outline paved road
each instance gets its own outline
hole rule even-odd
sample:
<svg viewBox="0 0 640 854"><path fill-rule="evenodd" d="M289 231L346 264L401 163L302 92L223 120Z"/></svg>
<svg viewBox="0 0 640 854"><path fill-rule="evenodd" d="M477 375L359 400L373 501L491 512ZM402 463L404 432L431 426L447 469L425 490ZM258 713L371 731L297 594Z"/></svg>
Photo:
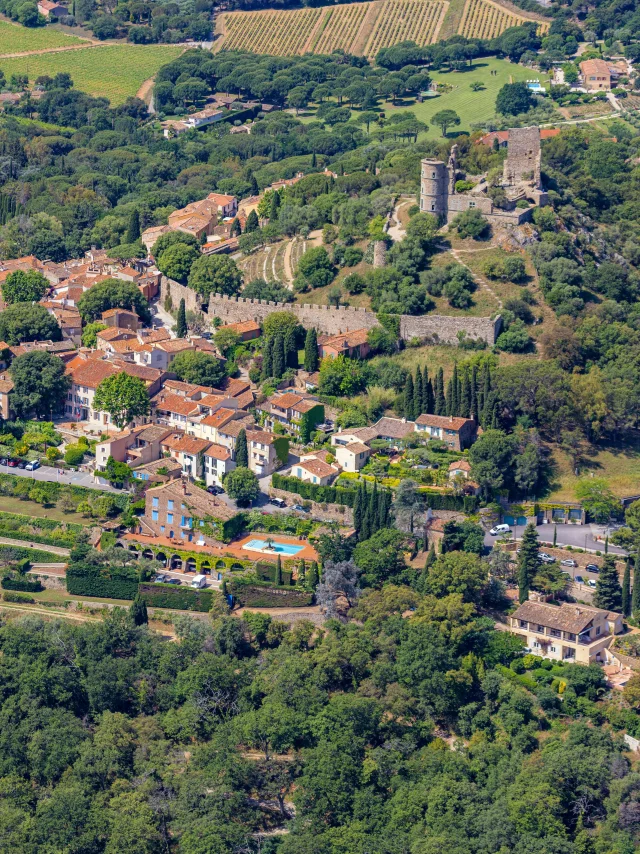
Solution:
<svg viewBox="0 0 640 854"><path fill-rule="evenodd" d="M44 544L4 537L0 537L0 544L13 546L17 547L37 549L61 556L66 557L70 555L70 550L66 548L53 546L48 544Z"/></svg>
<svg viewBox="0 0 640 854"><path fill-rule="evenodd" d="M173 338L173 331L176 321L168 312L166 312L158 299L150 306L151 310L153 327L158 328L166 328Z"/></svg>
<svg viewBox="0 0 640 854"><path fill-rule="evenodd" d="M589 524L578 526L561 524L557 526L557 546L560 547L569 545L589 551L594 552L598 550L604 552L604 543L596 540L595 535L604 531L603 526ZM553 542L554 524L543 524L536 527L541 541ZM525 526L511 526L510 539L521 539ZM623 555L627 554L625 550L609 544L609 553ZM498 538L494 537L487 533L484 542L485 546L492 547Z"/></svg>
<svg viewBox="0 0 640 854"><path fill-rule="evenodd" d="M31 479L34 481L55 482L74 485L105 492L112 492L116 493L122 491L114 489L111 485L107 484L102 485L95 482L92 473L88 472L67 472L63 470L47 466L44 466L32 472L17 468L11 468L5 465L0 467L0 473L14 475Z"/></svg>

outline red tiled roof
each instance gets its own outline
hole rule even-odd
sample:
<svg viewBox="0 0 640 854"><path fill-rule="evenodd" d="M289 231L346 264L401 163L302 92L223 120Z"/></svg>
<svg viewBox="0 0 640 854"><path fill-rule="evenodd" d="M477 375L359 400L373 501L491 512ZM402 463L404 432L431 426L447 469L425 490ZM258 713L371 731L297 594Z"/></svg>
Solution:
<svg viewBox="0 0 640 854"><path fill-rule="evenodd" d="M206 456L225 461L230 459L231 455L229 450L220 445L216 444L212 444L204 451L204 455Z"/></svg>
<svg viewBox="0 0 640 854"><path fill-rule="evenodd" d="M416 423L422 425L434 427L444 428L457 431L461 429L466 423L474 423L469 419L459 417L441 416L426 414L422 414L416 419Z"/></svg>
<svg viewBox="0 0 640 854"><path fill-rule="evenodd" d="M67 367L67 373L71 375L73 382L77 385L85 386L91 388L97 388L104 379L119 372L118 368L112 364L101 360L96 359L82 360L79 364L75 364L78 360L76 357Z"/></svg>

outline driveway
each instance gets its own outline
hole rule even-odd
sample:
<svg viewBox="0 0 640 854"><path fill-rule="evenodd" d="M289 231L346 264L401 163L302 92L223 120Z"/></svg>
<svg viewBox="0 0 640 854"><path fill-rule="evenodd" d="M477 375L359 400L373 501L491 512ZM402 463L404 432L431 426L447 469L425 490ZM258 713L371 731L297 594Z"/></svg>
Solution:
<svg viewBox="0 0 640 854"><path fill-rule="evenodd" d="M157 300L150 306L152 317L152 323L154 327L159 328L163 327L167 329L173 338L173 331L176 321L164 308L159 300Z"/></svg>
<svg viewBox="0 0 640 854"><path fill-rule="evenodd" d="M558 547L569 545L592 552L599 551L604 552L604 543L596 540L595 536L604 532L603 526L591 524L583 525L562 525L557 525L557 543ZM554 524L543 524L536 527L541 542L553 543ZM524 526L518 526L512 525L510 538L520 540L524 531ZM610 554L624 555L628 554L625 550L609 543L608 550ZM485 546L492 547L497 539L486 532L484 542Z"/></svg>
<svg viewBox="0 0 640 854"><path fill-rule="evenodd" d="M102 485L95 482L92 473L88 472L67 472L63 470L47 466L43 466L33 472L17 468L11 468L3 464L0 468L0 473L13 475L30 479L34 481L49 482L55 482L77 486L104 492L120 493L123 490L117 490L107 484Z"/></svg>

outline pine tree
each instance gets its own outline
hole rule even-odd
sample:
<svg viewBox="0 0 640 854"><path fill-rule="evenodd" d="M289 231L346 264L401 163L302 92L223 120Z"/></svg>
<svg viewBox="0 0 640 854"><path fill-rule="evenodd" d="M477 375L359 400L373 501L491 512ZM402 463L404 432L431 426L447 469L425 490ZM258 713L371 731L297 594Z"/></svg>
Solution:
<svg viewBox="0 0 640 854"><path fill-rule="evenodd" d="M614 556L607 556L604 559L596 584L596 589L593 598L593 604L598 608L605 610L616 611L620 611L622 603L622 590L619 579Z"/></svg>
<svg viewBox="0 0 640 854"><path fill-rule="evenodd" d="M148 623L148 615L146 602L138 592L134 598L129 610L130 615L134 624L138 626Z"/></svg>
<svg viewBox="0 0 640 854"><path fill-rule="evenodd" d="M245 233L251 233L259 229L259 221L258 216L255 210L251 210L247 217L245 227Z"/></svg>
<svg viewBox="0 0 640 854"><path fill-rule="evenodd" d="M518 574L519 602L522 603L528 600L530 585L539 568L538 551L538 536L535 525L528 523L523 534L520 547L520 553L518 563Z"/></svg>
<svg viewBox="0 0 640 854"><path fill-rule="evenodd" d="M241 467L248 468L248 449L246 431L243 427L238 433L235 445L235 462L237 467Z"/></svg>
<svg viewBox="0 0 640 854"><path fill-rule="evenodd" d="M277 559L275 573L275 584L278 586L282 586L283 582L282 571L282 567L280 554L278 554Z"/></svg>
<svg viewBox="0 0 640 854"><path fill-rule="evenodd" d="M188 329L186 318L186 309L185 300L183 297L180 301L177 317L176 330L176 334L177 338L182 339L186 337Z"/></svg>
<svg viewBox="0 0 640 854"><path fill-rule="evenodd" d="M631 611L631 616L635 619L640 613L640 549L638 549L636 556L634 568L634 581L632 590Z"/></svg>
<svg viewBox="0 0 640 854"><path fill-rule="evenodd" d="M414 382L414 391L413 414L411 420L415 420L420 414L424 413L422 395L422 384L423 382L422 373L419 365L416 370L416 374Z"/></svg>
<svg viewBox="0 0 640 854"><path fill-rule="evenodd" d="M306 585L309 590L313 592L316 588L319 582L319 573L317 561L313 561L306 577Z"/></svg>
<svg viewBox="0 0 640 854"><path fill-rule="evenodd" d="M278 334L274 337L273 350L273 359L272 374L275 379L281 379L285 370L286 361L285 358L284 339L282 334Z"/></svg>
<svg viewBox="0 0 640 854"><path fill-rule="evenodd" d="M412 374L409 374L405 388L403 406L403 415L408 420L413 420L414 392L414 386Z"/></svg>
<svg viewBox="0 0 640 854"><path fill-rule="evenodd" d="M631 615L631 600L630 577L630 559L628 556L625 566L622 585L622 614L627 617Z"/></svg>
<svg viewBox="0 0 640 854"><path fill-rule="evenodd" d="M435 389L435 399L434 404L435 414L439 416L443 416L447 414L446 410L447 408L444 390L444 377L443 368L440 367L437 374Z"/></svg>
<svg viewBox="0 0 640 854"><path fill-rule="evenodd" d="M304 370L310 373L317 371L319 362L318 353L317 333L315 328L311 328L307 330L305 341L304 354Z"/></svg>
<svg viewBox="0 0 640 854"><path fill-rule="evenodd" d="M269 337L264 340L262 359L262 369L261 378L264 380L273 376L273 337Z"/></svg>
<svg viewBox="0 0 640 854"><path fill-rule="evenodd" d="M136 242L140 237L140 219L138 209L133 209L129 217L128 224L124 242L128 244Z"/></svg>

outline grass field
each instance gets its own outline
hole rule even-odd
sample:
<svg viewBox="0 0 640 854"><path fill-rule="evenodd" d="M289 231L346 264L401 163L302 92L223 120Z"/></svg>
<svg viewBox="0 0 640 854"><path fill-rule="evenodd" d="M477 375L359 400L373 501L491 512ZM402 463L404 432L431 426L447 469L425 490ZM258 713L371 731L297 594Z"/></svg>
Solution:
<svg viewBox="0 0 640 854"><path fill-rule="evenodd" d="M612 445L604 449L594 448L582 466L579 478L572 471L570 460L564 452L554 448L553 459L555 473L553 490L549 497L549 501L575 501L575 489L579 479L587 477L591 474L595 477L605 479L613 493L618 497L630 496L639 493L640 475L640 435L636 432L627 435L619 445Z"/></svg>
<svg viewBox="0 0 640 854"><path fill-rule="evenodd" d="M106 45L62 52L41 54L0 60L0 68L8 79L13 74L27 74L31 83L39 76L47 74L52 76L60 72L68 72L73 79L74 87L91 95L107 97L112 105L116 105L135 95L144 81L153 76L160 67L170 62L182 53L183 47L152 45L147 46L125 45Z"/></svg>
<svg viewBox="0 0 640 854"><path fill-rule="evenodd" d="M82 39L48 28L28 28L0 20L0 56L6 54L50 49L62 47L67 47L83 43Z"/></svg>
<svg viewBox="0 0 640 854"><path fill-rule="evenodd" d="M428 124L436 112L445 109L454 110L462 120L460 125L449 129L450 134L471 130L471 124L485 121L495 116L495 103L498 92L506 83L538 78L544 85L548 80L547 75L542 74L504 60L489 58L478 59L469 70L458 72L433 71L432 78L435 82L448 84L454 88L449 92L443 93L419 103L398 101L395 106L386 102L383 107L388 115L400 109L409 109L419 120ZM440 136L441 132L439 128L429 126L428 135L432 137ZM470 84L480 82L485 88L478 92L471 91ZM491 71L497 72L493 77Z"/></svg>
<svg viewBox="0 0 640 854"><path fill-rule="evenodd" d="M55 507L43 507L39 504L31 501L2 495L0 498L0 513L11 513L49 519L60 522L80 524L89 527L87 519L80 514L73 512L64 511Z"/></svg>

